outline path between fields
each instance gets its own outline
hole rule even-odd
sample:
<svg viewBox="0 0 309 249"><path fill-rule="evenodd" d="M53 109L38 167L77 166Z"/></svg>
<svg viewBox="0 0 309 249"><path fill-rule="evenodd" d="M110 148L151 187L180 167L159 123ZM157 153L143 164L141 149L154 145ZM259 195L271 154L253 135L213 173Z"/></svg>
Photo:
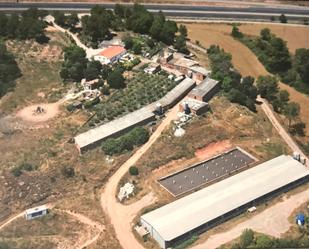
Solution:
<svg viewBox="0 0 309 249"><path fill-rule="evenodd" d="M170 123L173 120L177 117L178 109L178 104L168 112L166 117L155 131L151 136L148 142L135 152L133 156L123 164L109 180L105 186L101 198L101 205L105 212L108 216L115 230L116 235L123 249L131 248L138 249L145 249L137 240L132 232L132 222L134 218L138 213L141 209L153 203L156 199L151 192L140 200L130 205L124 205L118 202L116 198L116 194L118 184L121 179L127 172L130 166L134 165L144 153L148 150Z"/></svg>
<svg viewBox="0 0 309 249"><path fill-rule="evenodd" d="M101 233L105 230L105 226L98 222L94 221L82 214L69 210L55 208L55 210L61 212L61 213L65 213L69 215L74 217L77 220L83 224L90 226L93 229L98 231L95 235L88 239L88 238L82 239L84 238L80 238L81 243L79 244L81 245L74 245L74 248L70 248L73 249L82 249L90 245L96 241L99 237ZM0 230L9 225L14 221L19 218L24 216L25 212L25 211L22 212L12 217L0 225ZM50 209L54 208L54 204L49 203L45 205L48 207L46 208ZM64 248L68 249L69 248L65 245L61 245L57 248L60 249Z"/></svg>
<svg viewBox="0 0 309 249"><path fill-rule="evenodd" d="M295 208L295 206L299 206L308 201L309 189L289 197L285 196L283 201L276 204L268 208L262 212L243 222L237 225L225 232L216 234L209 237L206 242L199 245L194 246L190 249L213 249L218 247L229 242L234 239L240 236L244 229L249 229L249 228L257 232L264 233L276 237L280 237L280 235L288 231L291 225L288 217L291 215Z"/></svg>

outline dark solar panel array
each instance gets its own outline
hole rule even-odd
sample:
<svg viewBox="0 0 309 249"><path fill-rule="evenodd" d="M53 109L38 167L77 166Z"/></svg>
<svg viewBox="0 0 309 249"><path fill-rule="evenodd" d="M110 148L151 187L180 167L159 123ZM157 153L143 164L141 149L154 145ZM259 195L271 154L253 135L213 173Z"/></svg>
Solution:
<svg viewBox="0 0 309 249"><path fill-rule="evenodd" d="M174 174L160 179L159 183L167 189L171 193L176 196L195 189L203 185L211 182L219 178L227 176L231 173L243 168L254 162L255 160L247 154L236 148L230 151L220 155L207 161L201 163L190 167Z"/></svg>

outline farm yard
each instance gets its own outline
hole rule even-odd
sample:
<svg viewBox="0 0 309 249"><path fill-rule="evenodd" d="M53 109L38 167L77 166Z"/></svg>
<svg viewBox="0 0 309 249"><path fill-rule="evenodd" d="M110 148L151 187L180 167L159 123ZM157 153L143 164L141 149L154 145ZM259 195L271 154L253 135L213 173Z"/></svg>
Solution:
<svg viewBox="0 0 309 249"><path fill-rule="evenodd" d="M213 150L212 154L208 154L203 160L217 155L223 152L238 146L257 158L261 162L285 153L292 153L284 143L260 108L258 108L257 113L252 113L245 108L236 104L231 104L225 97L219 96L210 101L211 112L204 117L196 117L188 124L184 128L187 132L181 137L175 137L173 133L172 124L167 131L163 133L153 145L141 158L135 165L139 170L139 176L132 176L128 173L125 175L120 184L134 181L137 189L137 195L128 200L128 204L148 193L150 188L155 193L164 204L175 199L158 185L157 180L165 176L176 172L201 161L200 156L195 155L205 148L206 149ZM212 145L217 143L217 148L211 149Z"/></svg>
<svg viewBox="0 0 309 249"><path fill-rule="evenodd" d="M65 15L61 12L54 12L56 25L46 28L42 36L17 39L22 34L16 33L16 41L4 35L7 48L14 56L22 74L16 81L16 85L0 102L0 200L0 219L1 223L0 242L17 249L28 248L62 248L117 249L123 247L123 241L128 238L127 246L132 240L131 221L143 207L157 199L156 206L175 200L159 186L158 179L226 151L234 153L236 146L261 161L283 154L291 154L290 148L285 144L259 105L255 106L255 96L252 101L254 110L232 102L223 91L212 95L206 114L199 116L181 109L177 102L196 85L194 72L183 72L181 67L174 70L188 76L181 82L163 70L164 60L168 61L178 52L185 60L209 68L214 56L198 53L193 58L186 47L187 29L173 21L165 19L163 14L154 15L138 4L131 9L121 6L114 12L97 7L92 8L92 15L81 19L81 28L76 28L79 21L77 14ZM248 75L258 76L260 70L266 71L246 47L242 47L230 35L230 30L222 33L219 29L212 32L219 34L210 44L218 41L232 50L234 45L239 46L238 54L243 49L252 60L251 64L242 66L248 70ZM239 152L228 158L220 158L226 162L231 159L233 167L211 172L218 177L220 172L226 177L253 164L253 158L249 159ZM9 219L24 210L42 204L52 205L49 215L27 222L23 218ZM136 190L135 195L121 204L116 201L115 194L124 183L133 184ZM197 39L205 47L203 32L194 30L196 24L188 24L190 40ZM167 104L161 103L165 113L159 116L154 110L155 105L146 105L159 101L165 95ZM114 36L121 45L106 48L101 44ZM38 15L34 23L41 27L45 13L29 10ZM90 59L89 52L102 45L105 49ZM121 40L116 37L124 31L135 37ZM254 81L248 78L244 84L249 89L256 90L252 85ZM184 192L198 190L202 185L191 187L192 181ZM152 61L160 62L163 69L156 63L150 63L151 55L160 52ZM89 42L85 45L78 40L84 34ZM126 205L135 202L145 196L128 211ZM146 242L148 248L157 248L156 244ZM74 32L75 28L79 35L67 32L58 26ZM44 38L46 32L47 38L41 43L36 41ZM115 128L115 137L108 135ZM146 122L138 122L138 117L144 118ZM124 14L128 10L132 11L131 15ZM233 65L227 69L234 72ZM113 56L112 50L119 51ZM27 18L26 10L22 17ZM177 116L178 120L170 124ZM80 150L89 145L89 149ZM118 218L112 220L115 213ZM119 237L119 231L125 234ZM141 62L142 66L134 67ZM254 75L250 70L256 70ZM175 104L174 108L166 110Z"/></svg>
<svg viewBox="0 0 309 249"><path fill-rule="evenodd" d="M161 98L168 92L177 85L177 82L167 79L167 75L151 75L143 73L137 73L134 78L129 80L126 88L117 91L111 95L108 99L103 101L94 107L96 114L97 119L94 119L94 122L104 122L112 120L120 116L136 110Z"/></svg>

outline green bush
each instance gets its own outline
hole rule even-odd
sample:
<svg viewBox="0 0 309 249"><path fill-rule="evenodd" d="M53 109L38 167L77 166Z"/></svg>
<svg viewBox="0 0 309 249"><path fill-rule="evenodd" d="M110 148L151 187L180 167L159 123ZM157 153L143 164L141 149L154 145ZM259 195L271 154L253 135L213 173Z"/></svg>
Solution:
<svg viewBox="0 0 309 249"><path fill-rule="evenodd" d="M138 146L148 141L149 137L149 134L147 130L143 128L139 127L137 127L128 133L116 139L112 138L108 139L102 143L102 147L101 147L105 154L110 155L119 154L124 152L125 151L129 151L133 150L134 146Z"/></svg>
<svg viewBox="0 0 309 249"><path fill-rule="evenodd" d="M22 162L22 163L16 166L12 169L11 168L11 172L14 176L19 177L21 174L22 176L23 171L32 171L37 169L37 166L35 166L27 162Z"/></svg>
<svg viewBox="0 0 309 249"><path fill-rule="evenodd" d="M245 229L242 233L240 239L240 244L241 248L247 248L254 240L254 232L250 229Z"/></svg>
<svg viewBox="0 0 309 249"><path fill-rule="evenodd" d="M139 171L137 167L133 166L132 165L129 169L129 171L130 175L135 176L139 174Z"/></svg>
<svg viewBox="0 0 309 249"><path fill-rule="evenodd" d="M100 102L100 98L98 97L95 98L95 99L88 101L84 102L84 107L87 109L89 109Z"/></svg>
<svg viewBox="0 0 309 249"><path fill-rule="evenodd" d="M75 106L74 108L73 104L70 104L66 106L67 111L72 112L75 110Z"/></svg>
<svg viewBox="0 0 309 249"><path fill-rule="evenodd" d="M74 168L67 166L63 166L65 167L62 167L61 171L62 175L66 177L66 178L70 178L75 176L75 172Z"/></svg>

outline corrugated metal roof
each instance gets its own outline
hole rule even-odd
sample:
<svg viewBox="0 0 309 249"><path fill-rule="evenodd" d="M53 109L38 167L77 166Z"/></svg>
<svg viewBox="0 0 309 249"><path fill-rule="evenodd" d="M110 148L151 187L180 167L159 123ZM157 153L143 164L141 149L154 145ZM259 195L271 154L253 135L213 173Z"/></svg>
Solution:
<svg viewBox="0 0 309 249"><path fill-rule="evenodd" d="M207 78L204 80L191 91L190 94L192 94L196 96L204 97L207 94L215 87L220 83L216 80L209 78Z"/></svg>
<svg viewBox="0 0 309 249"><path fill-rule="evenodd" d="M192 87L196 85L195 81L189 78L186 78L182 81L175 87L162 98L158 101L163 107L169 105L179 98L182 94L189 91Z"/></svg>
<svg viewBox="0 0 309 249"><path fill-rule="evenodd" d="M117 119L97 127L78 135L74 138L76 143L80 149L112 135L145 120L155 116L154 112L156 107L155 106L157 102L161 103L163 107L164 106L169 105L185 92L189 89L193 87L195 83L192 79L186 78L170 91L162 99L158 101L126 115Z"/></svg>
<svg viewBox="0 0 309 249"><path fill-rule="evenodd" d="M102 125L83 133L78 135L74 138L77 145L81 148L85 147L98 141L108 137L116 133L125 129L156 115L153 112L155 109L154 103L144 107L138 110L112 121Z"/></svg>
<svg viewBox="0 0 309 249"><path fill-rule="evenodd" d="M224 180L187 196L146 214L140 218L145 221L155 229L165 241L170 241L210 221L266 194L295 181L309 175L309 170L304 166L290 156L282 155Z"/></svg>
<svg viewBox="0 0 309 249"><path fill-rule="evenodd" d="M200 73L206 76L210 74L211 71L210 71L203 67L199 66L193 66L189 68L192 70L192 71Z"/></svg>
<svg viewBox="0 0 309 249"><path fill-rule="evenodd" d="M196 111L197 111L202 108L208 105L208 103L201 101L190 98L185 98L183 102L181 104L184 108L185 104L186 103L187 103L190 109Z"/></svg>

